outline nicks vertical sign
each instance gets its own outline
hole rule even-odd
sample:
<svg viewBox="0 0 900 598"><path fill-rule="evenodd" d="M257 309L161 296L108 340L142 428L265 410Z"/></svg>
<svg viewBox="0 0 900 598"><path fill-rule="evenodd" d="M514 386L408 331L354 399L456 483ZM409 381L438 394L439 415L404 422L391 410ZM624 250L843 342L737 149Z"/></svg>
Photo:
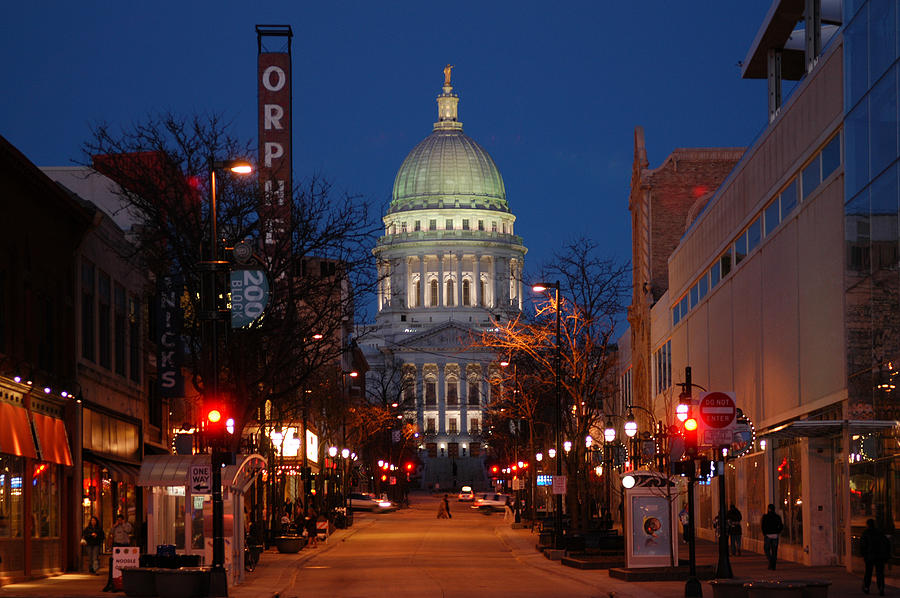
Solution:
<svg viewBox="0 0 900 598"><path fill-rule="evenodd" d="M157 346L157 369L160 398L175 398L184 396L184 379L182 373L183 353L181 337L183 320L183 315L180 302L183 291L183 285L178 277L164 277L159 281L156 306L157 324L155 333Z"/></svg>
<svg viewBox="0 0 900 598"><path fill-rule="evenodd" d="M291 193L292 187L291 130L291 47L292 31L290 25L256 25L258 41L258 98L259 180L262 187L259 214L265 250L269 254L274 248L288 246L291 227Z"/></svg>

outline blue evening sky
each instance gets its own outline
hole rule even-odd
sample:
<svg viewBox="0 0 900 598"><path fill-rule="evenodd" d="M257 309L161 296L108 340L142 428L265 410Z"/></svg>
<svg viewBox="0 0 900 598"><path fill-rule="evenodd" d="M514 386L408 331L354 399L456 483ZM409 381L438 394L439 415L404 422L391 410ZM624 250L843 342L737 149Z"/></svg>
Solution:
<svg viewBox="0 0 900 598"><path fill-rule="evenodd" d="M765 82L741 80L739 67L769 6L768 0L604 1L551 3L531 1L383 2L83 1L8 2L0 29L0 133L39 165L67 165L78 159L91 122L130 123L158 110L221 112L232 120L240 137L256 137L256 24L290 24L293 28L294 159L295 181L315 173L331 180L337 189L365 196L380 214L388 203L395 173L409 150L432 130L445 64L454 63L453 84L461 99L459 113L465 132L490 151L506 183L508 199L529 252L527 266L534 269L566 240L583 234L597 239L610 255L630 260L629 190L635 125L644 126L651 165L657 167L675 147L745 146L751 142L766 122Z"/></svg>

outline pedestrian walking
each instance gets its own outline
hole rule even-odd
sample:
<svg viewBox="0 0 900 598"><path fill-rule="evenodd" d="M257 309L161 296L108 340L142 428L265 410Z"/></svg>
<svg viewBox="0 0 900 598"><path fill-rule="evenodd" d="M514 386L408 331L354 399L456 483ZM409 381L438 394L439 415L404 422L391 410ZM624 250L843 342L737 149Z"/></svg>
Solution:
<svg viewBox="0 0 900 598"><path fill-rule="evenodd" d="M742 513L736 508L734 504L731 504L729 509L726 514L727 529L730 541L730 549L733 556L741 556L742 532Z"/></svg>
<svg viewBox="0 0 900 598"><path fill-rule="evenodd" d="M869 592L873 569L874 568L879 595L883 596L885 587L884 568L891 555L891 548L890 541L884 533L876 527L874 519L868 519L866 523L867 526L861 537L861 551L865 564L865 574L863 582L863 592L868 594Z"/></svg>
<svg viewBox="0 0 900 598"><path fill-rule="evenodd" d="M442 519L448 519L452 517L450 513L449 506L448 495L445 494L440 502L439 507L437 518Z"/></svg>
<svg viewBox="0 0 900 598"><path fill-rule="evenodd" d="M83 531L81 543L87 547L89 562L89 571L93 574L97 574L99 570L99 558L100 552L105 536L97 516L91 516L87 527Z"/></svg>
<svg viewBox="0 0 900 598"><path fill-rule="evenodd" d="M775 570L776 566L779 537L784 527L781 517L776 513L774 504L769 504L767 513L763 515L761 522L761 530L764 537L764 551L769 562L768 569Z"/></svg>
<svg viewBox="0 0 900 598"><path fill-rule="evenodd" d="M132 524L130 522L126 521L123 514L119 513L116 518L116 522L111 529L112 546L130 546L132 542L134 531Z"/></svg>
<svg viewBox="0 0 900 598"><path fill-rule="evenodd" d="M308 544L309 548L317 548L318 533L317 524L318 516L314 508L310 507L304 519L304 523L308 538Z"/></svg>
<svg viewBox="0 0 900 598"><path fill-rule="evenodd" d="M504 508L504 522L510 522L514 521L514 512L512 506L510 497L506 497L506 500Z"/></svg>
<svg viewBox="0 0 900 598"><path fill-rule="evenodd" d="M683 529L683 542L687 544L690 540L690 519L688 509L686 503L682 509L679 513L678 517Z"/></svg>

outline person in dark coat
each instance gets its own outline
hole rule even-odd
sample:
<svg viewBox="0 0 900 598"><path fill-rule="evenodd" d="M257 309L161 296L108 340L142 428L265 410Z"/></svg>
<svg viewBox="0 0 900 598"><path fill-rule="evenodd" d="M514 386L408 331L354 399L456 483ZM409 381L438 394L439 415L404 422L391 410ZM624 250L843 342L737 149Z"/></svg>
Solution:
<svg viewBox="0 0 900 598"><path fill-rule="evenodd" d="M884 533L876 527L874 519L868 519L866 529L861 536L861 551L865 564L865 574L863 582L863 592L868 595L872 576L873 568L876 576L876 582L880 595L883 596L885 587L884 570L885 563L889 560L891 553L890 541Z"/></svg>
<svg viewBox="0 0 900 598"><path fill-rule="evenodd" d="M763 515L761 522L761 530L764 537L764 551L769 563L768 569L775 570L776 566L779 537L784 527L781 517L776 513L774 504L769 504L767 513Z"/></svg>
<svg viewBox="0 0 900 598"><path fill-rule="evenodd" d="M105 534L97 517L91 516L87 527L83 531L82 539L88 550L89 564L90 573L95 574L99 572L99 557L102 545L105 538Z"/></svg>
<svg viewBox="0 0 900 598"><path fill-rule="evenodd" d="M741 555L742 531L742 513L736 508L734 504L731 504L729 509L726 514L726 527L730 542L731 555L736 556Z"/></svg>

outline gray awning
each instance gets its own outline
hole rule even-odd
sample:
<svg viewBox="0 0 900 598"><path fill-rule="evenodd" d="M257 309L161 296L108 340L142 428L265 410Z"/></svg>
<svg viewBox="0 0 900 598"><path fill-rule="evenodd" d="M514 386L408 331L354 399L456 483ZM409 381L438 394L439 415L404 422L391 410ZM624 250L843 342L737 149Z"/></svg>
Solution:
<svg viewBox="0 0 900 598"><path fill-rule="evenodd" d="M188 473L192 465L210 465L210 454L198 454L196 455L146 455L142 462L137 482L137 486L183 486L187 484Z"/></svg>
<svg viewBox="0 0 900 598"><path fill-rule="evenodd" d="M893 420L796 420L759 433L759 437L769 439L788 439L810 437L821 437L836 436L842 433L845 427L849 429L849 433L868 433L888 430L900 426L900 422Z"/></svg>
<svg viewBox="0 0 900 598"><path fill-rule="evenodd" d="M187 485L189 469L194 465L210 465L210 454L198 454L196 455L147 455L142 462L137 482L137 486L151 486L162 487ZM235 488L245 492L255 477L266 465L265 458L257 454L250 455L236 455L236 465L227 466L222 473L222 480L223 486Z"/></svg>

